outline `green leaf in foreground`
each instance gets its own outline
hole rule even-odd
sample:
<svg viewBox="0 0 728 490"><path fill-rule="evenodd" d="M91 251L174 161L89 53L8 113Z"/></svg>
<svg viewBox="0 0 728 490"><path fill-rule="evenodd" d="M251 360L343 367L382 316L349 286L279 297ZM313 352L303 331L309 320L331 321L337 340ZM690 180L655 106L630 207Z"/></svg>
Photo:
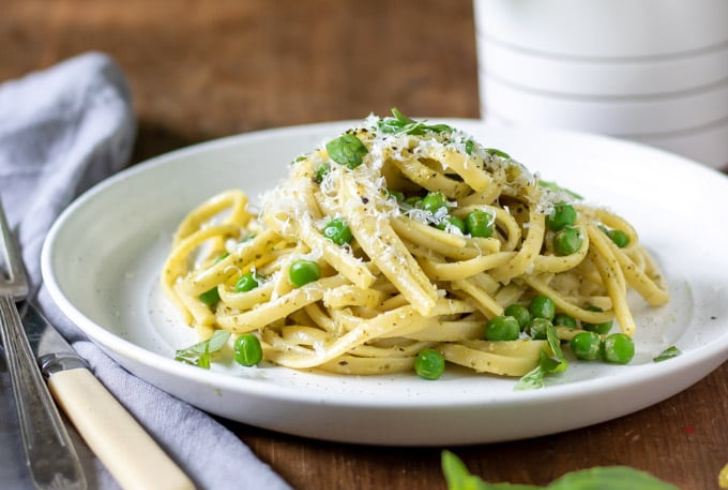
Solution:
<svg viewBox="0 0 728 490"><path fill-rule="evenodd" d="M177 350L175 356L175 360L200 367L206 369L210 368L212 354L222 349L230 336L230 332L223 330L217 330L208 340L198 343L184 349Z"/></svg>
<svg viewBox="0 0 728 490"><path fill-rule="evenodd" d="M674 346L670 346L653 359L654 362L661 362L678 356L682 354L681 350Z"/></svg>
<svg viewBox="0 0 728 490"><path fill-rule="evenodd" d="M546 487L520 484L500 483L487 483L478 477L470 474L467 468L459 458L449 451L442 451L442 468L449 490L537 490L541 489L558 490L679 490L677 487L659 480L647 473L624 466L600 467L568 473Z"/></svg>
<svg viewBox="0 0 728 490"><path fill-rule="evenodd" d="M347 133L338 138L332 140L326 144L326 149L330 158L335 162L351 169L354 169L363 163L363 158L368 152L366 147L356 135Z"/></svg>
<svg viewBox="0 0 728 490"><path fill-rule="evenodd" d="M443 451L441 461L443 472L448 486L448 490L533 490L539 488L528 485L518 485L506 483L499 483L493 484L485 482L478 477L470 474L466 466L459 458L449 451Z"/></svg>
<svg viewBox="0 0 728 490"><path fill-rule="evenodd" d="M545 376L551 373L555 373L564 372L568 367L568 362L562 351L555 327L548 325L546 333L549 346L553 354L553 358L543 350L541 350L539 365L521 378L515 386L515 390L523 390L536 389L545 387Z"/></svg>
<svg viewBox="0 0 728 490"><path fill-rule="evenodd" d="M679 490L677 487L662 481L645 472L624 466L614 466L610 467L598 467L569 473L560 478L547 487L550 490L622 490L626 489L635 490Z"/></svg>
<svg viewBox="0 0 728 490"><path fill-rule="evenodd" d="M564 192L570 195L574 198L578 200L584 200L583 196L582 196L575 192L560 186L554 182L546 181L542 180L538 180L538 185L549 190L557 192Z"/></svg>

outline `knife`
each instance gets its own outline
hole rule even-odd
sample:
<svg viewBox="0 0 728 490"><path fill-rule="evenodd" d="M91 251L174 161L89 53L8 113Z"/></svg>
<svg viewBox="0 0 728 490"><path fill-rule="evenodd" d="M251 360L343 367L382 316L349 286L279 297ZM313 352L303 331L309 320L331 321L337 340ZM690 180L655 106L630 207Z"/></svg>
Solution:
<svg viewBox="0 0 728 490"><path fill-rule="evenodd" d="M53 397L59 406L91 449L104 464L122 488L130 490L193 490L195 486L185 473L181 470L91 372L85 360L79 356L73 348L35 306L28 302L23 322L30 344Z"/></svg>

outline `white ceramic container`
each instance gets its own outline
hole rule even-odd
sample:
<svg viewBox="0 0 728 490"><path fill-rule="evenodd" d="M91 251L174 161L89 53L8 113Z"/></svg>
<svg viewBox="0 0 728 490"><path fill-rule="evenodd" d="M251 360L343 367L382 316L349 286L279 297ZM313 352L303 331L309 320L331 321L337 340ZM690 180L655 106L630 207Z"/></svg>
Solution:
<svg viewBox="0 0 728 490"><path fill-rule="evenodd" d="M500 43L529 51L571 58L606 58L619 59L674 56L712 48L728 43L728 3L724 0L473 0L479 35Z"/></svg>
<svg viewBox="0 0 728 490"><path fill-rule="evenodd" d="M728 167L728 141L722 129L728 119L728 0L474 0L482 117L492 124L502 120L517 125L564 128L599 133L647 142L716 167Z"/></svg>
<svg viewBox="0 0 728 490"><path fill-rule="evenodd" d="M719 86L678 96L647 96L626 98L561 96L543 92L518 88L486 77L481 86L484 93L486 104L482 111L518 123L539 126L582 130L618 136L625 135L642 135L689 130L715 123L728 117L728 80Z"/></svg>
<svg viewBox="0 0 728 490"><path fill-rule="evenodd" d="M481 38L479 48L482 52L480 72L488 76L513 85L528 89L551 92L555 94L623 97L662 94L678 95L686 91L701 90L728 81L728 45L683 56L642 59L605 60L597 59L573 59L549 56L517 49Z"/></svg>
<svg viewBox="0 0 728 490"><path fill-rule="evenodd" d="M728 117L714 123L680 131L646 134L637 134L621 133L615 136L672 152L716 169L728 170ZM538 126L536 127L554 126L552 121L548 124L535 124L531 122L517 121L510 118L511 114L500 115L492 111L487 120L488 124L492 126L521 127Z"/></svg>

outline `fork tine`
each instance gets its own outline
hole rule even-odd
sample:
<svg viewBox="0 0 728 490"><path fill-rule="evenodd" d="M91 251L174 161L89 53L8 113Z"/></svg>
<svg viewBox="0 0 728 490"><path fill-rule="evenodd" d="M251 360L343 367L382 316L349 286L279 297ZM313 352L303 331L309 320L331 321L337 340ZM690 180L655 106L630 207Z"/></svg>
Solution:
<svg viewBox="0 0 728 490"><path fill-rule="evenodd" d="M9 277L6 278L0 273L0 291L12 296L16 301L25 299L29 292L29 288L27 276L22 259L15 244L15 240L7 222L1 200L0 201L0 248L3 252L4 260L8 270Z"/></svg>

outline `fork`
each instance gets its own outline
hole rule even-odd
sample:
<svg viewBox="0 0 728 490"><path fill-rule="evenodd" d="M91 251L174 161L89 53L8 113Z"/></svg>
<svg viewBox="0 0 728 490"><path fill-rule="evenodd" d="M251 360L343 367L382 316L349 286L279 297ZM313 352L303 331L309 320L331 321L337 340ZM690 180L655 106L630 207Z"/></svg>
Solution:
<svg viewBox="0 0 728 490"><path fill-rule="evenodd" d="M86 490L87 484L76 451L39 370L24 331L16 302L25 300L29 292L28 279L0 202L0 333L11 381L29 471L35 487L40 490L55 490L59 489Z"/></svg>

